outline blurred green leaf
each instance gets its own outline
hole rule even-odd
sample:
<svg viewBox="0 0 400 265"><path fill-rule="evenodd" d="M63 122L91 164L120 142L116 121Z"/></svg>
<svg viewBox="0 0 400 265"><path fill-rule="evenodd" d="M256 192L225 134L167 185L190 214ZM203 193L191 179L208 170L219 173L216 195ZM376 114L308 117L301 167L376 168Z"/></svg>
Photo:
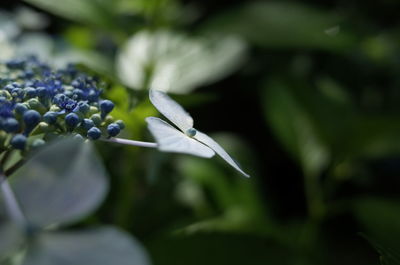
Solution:
<svg viewBox="0 0 400 265"><path fill-rule="evenodd" d="M118 56L116 69L122 82L134 89L142 89L153 88L174 93L187 93L200 86L210 83L226 76L238 67L243 58L245 47L244 43L238 39L230 37L203 37L191 38L184 35L169 31L157 31L155 32L143 31L138 33L129 39Z"/></svg>
<svg viewBox="0 0 400 265"><path fill-rule="evenodd" d="M400 120L397 116L390 113L378 114L363 113L356 110L351 101L345 94L330 84L325 88L316 89L311 85L296 81L284 81L277 78L265 84L264 99L264 108L267 119L275 134L286 148L299 162L305 171L314 174L319 172L332 161L340 161L358 158L375 158L400 152L400 143L397 139L400 134Z"/></svg>
<svg viewBox="0 0 400 265"><path fill-rule="evenodd" d="M381 242L390 244L391 245L395 244L398 245L400 241L400 200L369 197L362 198L359 198L354 202L353 207L355 216L363 227L366 234L371 236Z"/></svg>
<svg viewBox="0 0 400 265"><path fill-rule="evenodd" d="M181 236L157 238L149 244L149 250L154 258L154 263L158 265L168 265L172 264L177 265L201 265L208 264L231 265L241 265L245 264L258 265L272 264L287 265L300 264L295 262L295 257L290 250L269 240L260 237L219 233L203 233L189 236Z"/></svg>
<svg viewBox="0 0 400 265"><path fill-rule="evenodd" d="M67 139L49 145L35 155L21 168L10 178L12 187L24 213L31 225L45 227L50 225L71 223L78 220L94 211L103 200L108 189L108 181L106 173L91 144Z"/></svg>
<svg viewBox="0 0 400 265"><path fill-rule="evenodd" d="M240 7L221 14L209 21L205 28L208 31L213 31L222 32L225 34L236 34L243 37L252 43L258 46L270 48L312 48L334 50L343 50L350 47L353 43L354 39L354 35L342 29L343 19L333 12L313 8L298 2L270 1L263 2L250 2Z"/></svg>
<svg viewBox="0 0 400 265"><path fill-rule="evenodd" d="M113 25L113 6L112 1L104 0L65 0L61 1L45 0L24 0L29 3L36 6L56 15L75 21L83 23L97 26L102 27L109 27Z"/></svg>
<svg viewBox="0 0 400 265"><path fill-rule="evenodd" d="M76 232L58 232L44 233L39 236L30 247L22 265L78 265L83 264L92 265L149 265L150 261L144 249L141 244L125 233L113 227L105 227L87 230Z"/></svg>
<svg viewBox="0 0 400 265"><path fill-rule="evenodd" d="M286 83L278 81L268 83L264 96L264 110L269 123L275 134L286 148L302 166L305 173L313 176L319 174L322 169L327 166L330 158L330 151L327 143L314 119L301 102L291 90Z"/></svg>
<svg viewBox="0 0 400 265"><path fill-rule="evenodd" d="M397 249L387 247L382 245L376 241L371 239L367 236L368 241L373 245L380 255L380 259L381 265L400 265L400 251Z"/></svg>
<svg viewBox="0 0 400 265"><path fill-rule="evenodd" d="M220 231L243 232L260 234L264 234L270 230L268 214L264 204L262 204L258 191L253 181L243 178L238 178L230 168L224 169L226 165L218 160L213 161L187 156L178 159L178 168L181 174L185 178L177 190L177 196L180 201L196 210L201 220L191 224L181 231L188 233L203 231ZM254 157L245 145L239 138L228 134L219 134L215 138L218 142L227 147L227 151L231 154L241 154L241 157L246 157L249 163L254 162ZM205 195L207 190L208 197Z"/></svg>

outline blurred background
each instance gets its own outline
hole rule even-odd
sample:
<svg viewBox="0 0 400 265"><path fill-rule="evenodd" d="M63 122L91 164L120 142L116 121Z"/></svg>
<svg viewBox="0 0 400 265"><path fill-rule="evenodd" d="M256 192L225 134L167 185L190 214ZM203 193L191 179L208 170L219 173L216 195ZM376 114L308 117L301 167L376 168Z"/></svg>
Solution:
<svg viewBox="0 0 400 265"><path fill-rule="evenodd" d="M47 62L60 67L70 62L78 63L87 71L103 78L110 85L104 95L116 102L115 117L123 119L127 125L122 137L151 141L143 118L158 114L147 99L147 88L152 87L165 90L191 113L195 120L195 126L215 137L252 177L246 180L218 158L206 159L101 143L96 144L111 178L111 190L105 202L97 212L75 226L82 227L109 224L115 225L134 235L144 245L155 265L240 264L288 264L292 265L321 264L379 264L379 253L383 256L381 264L400 264L400 200L399 196L400 178L400 45L399 18L400 2L393 0L372 1L342 0L315 1L184 0L30 0L22 1L2 0L0 16L0 60L34 53Z"/></svg>

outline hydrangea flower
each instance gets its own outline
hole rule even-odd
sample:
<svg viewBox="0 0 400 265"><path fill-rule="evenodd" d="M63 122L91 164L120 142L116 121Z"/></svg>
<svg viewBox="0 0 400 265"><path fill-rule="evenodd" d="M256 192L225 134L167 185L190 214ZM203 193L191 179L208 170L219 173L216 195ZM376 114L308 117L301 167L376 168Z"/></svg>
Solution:
<svg viewBox="0 0 400 265"><path fill-rule="evenodd" d="M230 165L233 167L243 175L249 177L219 144L207 135L193 128L194 123L192 117L176 102L169 97L165 92L152 89L150 91L150 100L155 107L179 129L179 130L160 119L155 117L148 117L146 120L150 131L157 141L159 150L169 152L185 153L201 157L209 158L215 155L215 152Z"/></svg>
<svg viewBox="0 0 400 265"><path fill-rule="evenodd" d="M101 99L102 86L97 79L80 72L72 65L60 70L54 70L48 65L40 61L35 56L21 59L15 59L0 63L0 149L5 150L11 148L25 151L37 146L39 137L42 143L57 136L71 134L81 138L87 138L93 140L103 137L116 137L124 126L123 121L115 121L110 114L114 107L113 101Z"/></svg>
<svg viewBox="0 0 400 265"><path fill-rule="evenodd" d="M159 118L151 117L147 118L148 127L158 143L136 141L127 139L115 138L125 126L122 120L115 121L110 114L114 108L114 102L101 98L102 86L98 80L77 70L72 64L63 69L54 70L48 65L40 61L35 56L22 59L16 59L0 63L0 149L4 151L13 149L28 151L44 144L55 137L70 135L80 139L99 140L143 147L157 148L162 151L185 153L208 158L212 157L216 153L247 178L248 176L217 142L205 134L193 128L193 119L182 107L163 92L151 89L149 94L151 102L160 112L177 126L181 132Z"/></svg>

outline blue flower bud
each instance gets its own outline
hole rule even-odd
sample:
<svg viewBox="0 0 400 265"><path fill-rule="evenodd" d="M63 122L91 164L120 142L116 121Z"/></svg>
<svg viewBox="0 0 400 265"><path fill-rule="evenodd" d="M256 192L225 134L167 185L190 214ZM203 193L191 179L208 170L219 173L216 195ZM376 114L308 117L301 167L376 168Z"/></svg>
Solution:
<svg viewBox="0 0 400 265"><path fill-rule="evenodd" d="M9 133L13 132L17 132L20 128L19 122L16 119L12 118L8 118L3 122L2 126L5 131Z"/></svg>
<svg viewBox="0 0 400 265"><path fill-rule="evenodd" d="M113 110L114 106L114 103L112 101L108 100L102 100L99 105L100 106L101 114L102 118L103 118L109 113Z"/></svg>
<svg viewBox="0 0 400 265"><path fill-rule="evenodd" d="M17 97L22 95L23 91L21 88L15 88L11 91L11 95L14 97Z"/></svg>
<svg viewBox="0 0 400 265"><path fill-rule="evenodd" d="M52 124L56 123L57 117L57 113L50 111L49 111L43 115L43 119L46 123L51 124Z"/></svg>
<svg viewBox="0 0 400 265"><path fill-rule="evenodd" d="M120 129L119 125L115 123L112 123L107 126L107 131L109 135L109 136L113 137L119 134L120 133Z"/></svg>
<svg viewBox="0 0 400 265"><path fill-rule="evenodd" d="M82 87L82 83L77 80L75 80L71 82L71 85L75 88L81 88Z"/></svg>
<svg viewBox="0 0 400 265"><path fill-rule="evenodd" d="M26 145L27 137L21 134L17 134L11 139L10 143L13 147L17 149L24 150Z"/></svg>
<svg viewBox="0 0 400 265"><path fill-rule="evenodd" d="M89 129L87 133L87 137L93 140L96 140L100 138L101 137L101 133L100 129L96 127L93 127Z"/></svg>
<svg viewBox="0 0 400 265"><path fill-rule="evenodd" d="M37 96L37 92L35 88L31 87L28 87L24 89L25 95L28 98L32 98Z"/></svg>
<svg viewBox="0 0 400 265"><path fill-rule="evenodd" d="M73 96L73 92L69 90L65 91L64 94L68 97L72 97Z"/></svg>
<svg viewBox="0 0 400 265"><path fill-rule="evenodd" d="M24 104L18 103L16 104L14 109L16 114L21 115L23 115L28 109L28 107Z"/></svg>
<svg viewBox="0 0 400 265"><path fill-rule="evenodd" d="M87 100L90 102L94 102L98 101L99 95L100 94L99 91L95 91L94 89L91 89L87 97Z"/></svg>
<svg viewBox="0 0 400 265"><path fill-rule="evenodd" d="M23 74L23 78L29 79L33 77L34 76L34 72L33 71L28 69L29 70L25 70Z"/></svg>
<svg viewBox="0 0 400 265"><path fill-rule="evenodd" d="M81 126L86 130L88 130L96 125L94 123L93 120L89 119L88 119L84 119L81 124Z"/></svg>
<svg viewBox="0 0 400 265"><path fill-rule="evenodd" d="M13 69L20 69L24 67L25 63L25 61L20 59L13 59L15 60L10 60L5 63L8 68Z"/></svg>
<svg viewBox="0 0 400 265"><path fill-rule="evenodd" d="M73 98L76 99L82 99L84 96L84 94L82 90L80 89L74 89L73 92Z"/></svg>
<svg viewBox="0 0 400 265"><path fill-rule="evenodd" d="M79 123L80 120L78 115L74 113L70 113L65 116L65 122L68 127L72 129L76 127Z"/></svg>
<svg viewBox="0 0 400 265"><path fill-rule="evenodd" d="M41 119L41 115L37 111L33 110L27 110L23 115L23 120L27 128L32 129L39 123Z"/></svg>
<svg viewBox="0 0 400 265"><path fill-rule="evenodd" d="M14 86L10 84L7 85L3 88L9 92L11 92L14 88Z"/></svg>
<svg viewBox="0 0 400 265"><path fill-rule="evenodd" d="M16 88L20 88L21 86L21 84L17 82L13 82L12 85L13 86Z"/></svg>
<svg viewBox="0 0 400 265"><path fill-rule="evenodd" d="M44 97L48 96L48 89L45 87L39 87L35 90L37 90L37 95L40 97Z"/></svg>
<svg viewBox="0 0 400 265"><path fill-rule="evenodd" d="M85 114L89 112L90 108L90 107L86 102L80 101L82 102L79 102L77 107L79 112L83 114Z"/></svg>

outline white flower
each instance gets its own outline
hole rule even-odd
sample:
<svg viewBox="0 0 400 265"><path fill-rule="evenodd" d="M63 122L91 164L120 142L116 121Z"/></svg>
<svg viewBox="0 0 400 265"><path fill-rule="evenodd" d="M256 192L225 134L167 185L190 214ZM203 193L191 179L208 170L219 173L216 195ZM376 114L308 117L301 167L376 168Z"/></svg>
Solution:
<svg viewBox="0 0 400 265"><path fill-rule="evenodd" d="M187 93L203 85L214 82L236 70L243 61L245 54L246 46L244 42L234 37L226 36L213 36L191 37L172 31L161 30L157 31L143 31L139 32L130 38L119 52L116 61L117 72L121 81L131 88L139 90L149 87L162 91L183 94ZM146 82L150 82L147 87Z"/></svg>
<svg viewBox="0 0 400 265"><path fill-rule="evenodd" d="M173 100L165 93L157 90L151 89L150 92L150 100L155 107L179 129L177 129L161 119L154 117L150 117L146 118L149 130L155 138L158 144L158 149L162 151L171 152L184 153L207 158L211 158L216 153L228 163L246 177L249 177L227 153L224 149L209 136L193 128L193 119L178 103Z"/></svg>

